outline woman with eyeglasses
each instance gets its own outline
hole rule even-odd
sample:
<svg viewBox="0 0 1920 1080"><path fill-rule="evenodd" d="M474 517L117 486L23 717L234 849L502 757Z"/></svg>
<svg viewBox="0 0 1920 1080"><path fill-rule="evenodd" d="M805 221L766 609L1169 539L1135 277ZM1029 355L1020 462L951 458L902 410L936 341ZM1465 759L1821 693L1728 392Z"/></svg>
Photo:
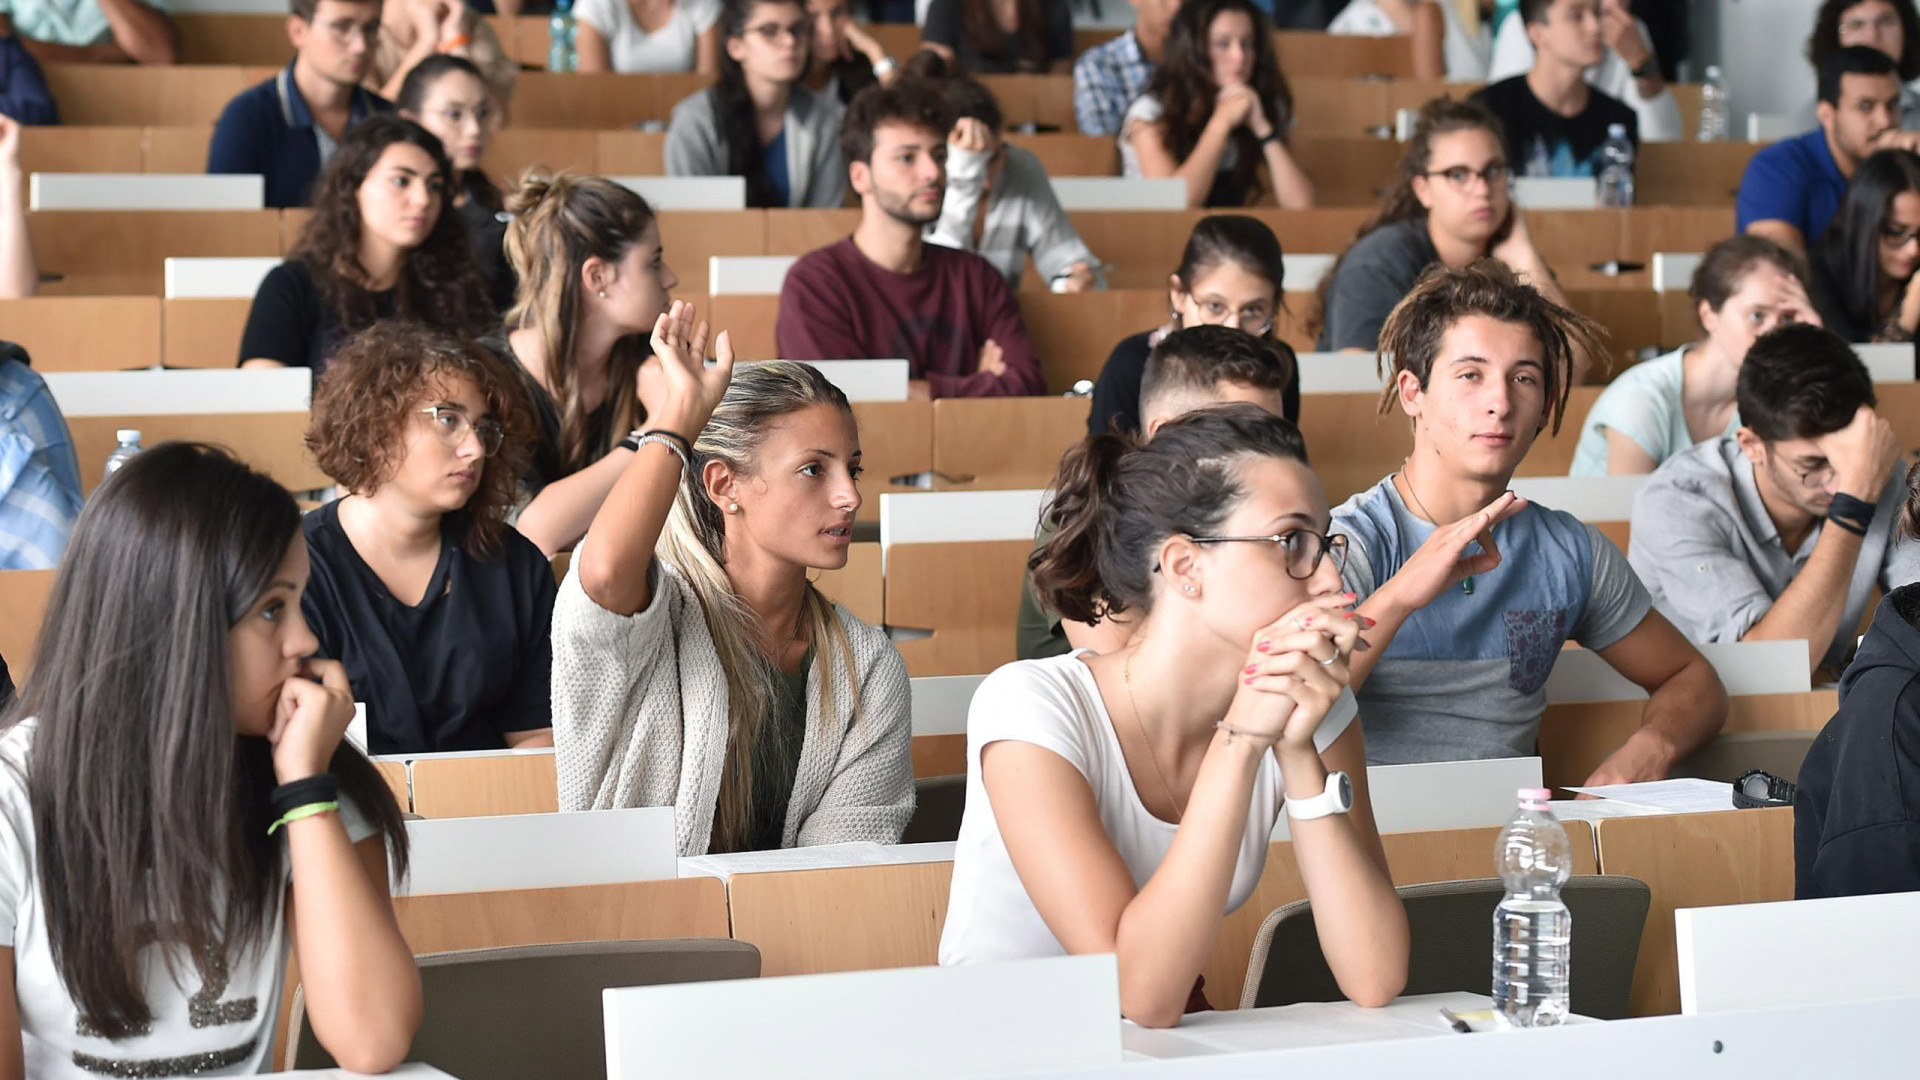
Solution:
<svg viewBox="0 0 1920 1080"><path fill-rule="evenodd" d="M1920 328L1920 276L1914 272L1920 267L1920 157L1903 150L1885 150L1869 156L1854 173L1840 207L1810 254L1813 300L1826 327L1850 342L1912 342Z"/></svg>
<svg viewBox="0 0 1920 1080"><path fill-rule="evenodd" d="M1029 564L1046 606L1078 622L1130 614L1138 628L1124 649L1015 662L991 674L975 692L968 718L968 786L939 958L944 965L1072 954L1117 954L1122 1014L1142 1026L1167 1027L1208 1006L1201 977L1225 915L1245 903L1261 876L1271 835L1284 804L1323 954L1343 994L1363 1007L1388 1004L1406 984L1410 936L1371 813L1365 778L1366 748L1347 671L1352 653L1369 648L1340 576L1343 545L1329 534L1330 510L1295 426L1249 402L1198 409L1166 423L1143 445L1115 435L1093 436L1064 457L1045 522L1056 530Z"/></svg>
<svg viewBox="0 0 1920 1080"><path fill-rule="evenodd" d="M557 587L547 557L505 521L533 435L533 423L519 375L509 363L481 345L406 322L388 319L348 342L317 387L306 443L321 468L348 494L309 513L303 522L313 573L300 603L323 655L340 660L357 700L366 704L369 751L376 754L476 750L551 744L550 623Z"/></svg>
<svg viewBox="0 0 1920 1080"><path fill-rule="evenodd" d="M1115 346L1093 389L1088 428L1090 436L1109 433L1140 434L1140 391L1152 348L1181 328L1205 325L1230 325L1261 339L1273 340L1283 295L1284 267L1282 248L1272 231L1256 217L1223 213L1203 218L1191 233L1180 263L1169 279L1170 316L1161 327L1126 337ZM1289 370L1282 394L1283 416L1290 422L1298 422L1300 407L1298 368Z"/></svg>
<svg viewBox="0 0 1920 1080"><path fill-rule="evenodd" d="M665 146L666 173L677 176L744 176L748 206L755 208L803 207L836 208L844 204L847 174L837 143L842 111L836 100L805 88L812 25L802 0L725 0L721 18L724 41L719 78L712 86L683 100L673 109Z"/></svg>
<svg viewBox="0 0 1920 1080"><path fill-rule="evenodd" d="M715 25L720 13L720 0L580 0L575 5L577 71L587 73L693 72L710 77L719 72L719 35Z"/></svg>
<svg viewBox="0 0 1920 1080"><path fill-rule="evenodd" d="M465 58L439 54L422 61L406 75L395 104L401 115L419 124L439 138L455 171L450 202L470 230L482 268L488 276L495 308L501 312L511 305L517 281L504 254L505 221L502 193L479 165L496 128L497 108L479 68Z"/></svg>
<svg viewBox="0 0 1920 1080"><path fill-rule="evenodd" d="M1374 351L1389 313L1412 289L1423 270L1437 262L1458 270L1487 255L1502 261L1553 302L1566 302L1510 196L1511 163L1506 158L1500 121L1479 104L1439 98L1424 105L1400 164L1397 182L1320 285L1315 327L1318 351Z"/></svg>

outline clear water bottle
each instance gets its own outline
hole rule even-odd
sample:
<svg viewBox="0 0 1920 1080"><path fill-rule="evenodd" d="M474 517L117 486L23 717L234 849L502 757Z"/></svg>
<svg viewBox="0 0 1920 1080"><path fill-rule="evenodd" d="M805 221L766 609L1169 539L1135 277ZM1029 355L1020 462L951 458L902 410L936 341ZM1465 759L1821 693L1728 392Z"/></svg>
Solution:
<svg viewBox="0 0 1920 1080"><path fill-rule="evenodd" d="M1535 135L1530 142L1523 175L1532 178L1552 177L1553 173L1551 157L1543 138Z"/></svg>
<svg viewBox="0 0 1920 1080"><path fill-rule="evenodd" d="M117 429L116 434L117 446L107 458L104 467L103 479L110 477L132 458L142 452L143 448L141 444L142 432L138 429Z"/></svg>
<svg viewBox="0 0 1920 1080"><path fill-rule="evenodd" d="M1634 148L1624 124L1610 124L1608 130L1608 136L1600 150L1601 169L1598 175L1598 204L1604 208L1622 208L1632 206L1634 201Z"/></svg>
<svg viewBox="0 0 1920 1080"><path fill-rule="evenodd" d="M1701 93L1702 102L1696 139L1702 142L1725 141L1728 136L1728 94L1720 68L1716 65L1710 65L1706 68Z"/></svg>
<svg viewBox="0 0 1920 1080"><path fill-rule="evenodd" d="M554 72L574 72L577 68L577 57L575 33L575 18L572 12L572 0L555 0L549 20L549 34L550 38L548 70Z"/></svg>
<svg viewBox="0 0 1920 1080"><path fill-rule="evenodd" d="M1561 1024L1569 1012L1570 915L1559 894L1571 871L1572 852L1568 835L1548 809L1548 789L1520 789L1519 808L1499 837L1495 860L1507 893L1494 912L1492 991L1496 1019L1502 1027L1543 1027Z"/></svg>

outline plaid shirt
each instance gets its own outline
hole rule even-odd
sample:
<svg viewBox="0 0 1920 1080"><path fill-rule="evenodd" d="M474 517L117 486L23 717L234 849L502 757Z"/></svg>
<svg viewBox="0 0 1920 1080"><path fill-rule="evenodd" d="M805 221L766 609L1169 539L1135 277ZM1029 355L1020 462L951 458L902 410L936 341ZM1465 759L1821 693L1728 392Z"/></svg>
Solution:
<svg viewBox="0 0 1920 1080"><path fill-rule="evenodd" d="M55 568L83 502L77 459L66 423L43 379L24 362L17 345L0 346L0 570Z"/></svg>
<svg viewBox="0 0 1920 1080"><path fill-rule="evenodd" d="M1145 58L1131 30L1119 37L1085 52L1076 63L1073 70L1076 119L1081 133L1091 135L1118 135L1126 109L1137 96L1145 90L1154 72L1154 65Z"/></svg>

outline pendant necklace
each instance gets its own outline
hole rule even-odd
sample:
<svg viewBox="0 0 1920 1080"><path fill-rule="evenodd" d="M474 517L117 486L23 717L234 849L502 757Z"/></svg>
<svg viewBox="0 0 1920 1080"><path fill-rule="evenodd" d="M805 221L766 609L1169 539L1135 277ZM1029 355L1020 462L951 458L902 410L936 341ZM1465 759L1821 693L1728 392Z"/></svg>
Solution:
<svg viewBox="0 0 1920 1080"><path fill-rule="evenodd" d="M1406 462L1405 461L1399 475L1420 514L1437 528L1439 523L1424 506L1406 471ZM1464 595L1470 596L1474 594L1474 583L1472 575L1467 575L1459 584Z"/></svg>

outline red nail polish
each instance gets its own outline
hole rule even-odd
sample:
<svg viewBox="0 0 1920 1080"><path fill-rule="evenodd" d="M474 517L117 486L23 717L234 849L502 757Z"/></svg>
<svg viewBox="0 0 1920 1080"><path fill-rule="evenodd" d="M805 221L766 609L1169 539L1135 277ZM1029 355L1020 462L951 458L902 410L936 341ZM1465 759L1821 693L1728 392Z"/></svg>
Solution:
<svg viewBox="0 0 1920 1080"><path fill-rule="evenodd" d="M1249 676L1244 678L1243 679L1243 684L1247 685L1251 685L1254 681L1253 677Z"/></svg>
<svg viewBox="0 0 1920 1080"><path fill-rule="evenodd" d="M1256 644L1256 651L1263 653L1269 652L1271 647L1270 642L1263 641Z"/></svg>
<svg viewBox="0 0 1920 1080"><path fill-rule="evenodd" d="M1254 665L1250 665L1243 669L1243 675L1249 675L1253 674L1257 671L1257 667Z"/></svg>
<svg viewBox="0 0 1920 1080"><path fill-rule="evenodd" d="M1372 629L1377 625L1377 621L1371 618L1363 616L1359 616L1364 629Z"/></svg>

